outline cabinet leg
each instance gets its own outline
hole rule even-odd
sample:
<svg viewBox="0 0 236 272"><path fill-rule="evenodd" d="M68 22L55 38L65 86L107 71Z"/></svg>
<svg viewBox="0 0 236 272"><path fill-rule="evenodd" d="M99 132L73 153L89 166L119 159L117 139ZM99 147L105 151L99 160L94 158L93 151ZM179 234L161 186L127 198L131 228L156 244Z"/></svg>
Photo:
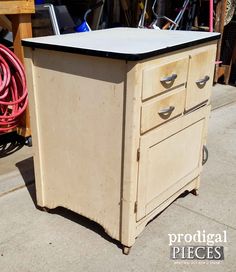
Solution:
<svg viewBox="0 0 236 272"><path fill-rule="evenodd" d="M199 194L199 190L197 189L193 189L191 193L196 196L200 195Z"/></svg>
<svg viewBox="0 0 236 272"><path fill-rule="evenodd" d="M46 207L40 207L40 209L41 211L49 213L50 211L50 209Z"/></svg>
<svg viewBox="0 0 236 272"><path fill-rule="evenodd" d="M124 246L123 249L123 254L128 255L129 255L131 248L131 247Z"/></svg>

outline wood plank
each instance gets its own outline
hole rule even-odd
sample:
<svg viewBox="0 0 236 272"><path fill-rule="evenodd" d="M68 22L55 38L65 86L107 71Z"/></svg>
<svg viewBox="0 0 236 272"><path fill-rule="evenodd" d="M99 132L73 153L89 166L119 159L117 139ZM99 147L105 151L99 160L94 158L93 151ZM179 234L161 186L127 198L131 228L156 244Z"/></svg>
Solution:
<svg viewBox="0 0 236 272"><path fill-rule="evenodd" d="M25 0L11 1L7 0L9 1L1 1L0 8L0 14L13 14L30 13L34 13L35 11L34 1L32 0Z"/></svg>
<svg viewBox="0 0 236 272"><path fill-rule="evenodd" d="M14 39L13 43L14 47L14 52L20 60L23 64L24 62L24 55L23 48L21 45L21 39L25 38L32 37L31 16L30 14L17 14L11 16L13 35ZM22 136L27 137L31 135L30 126L30 122L29 111L27 107L25 114L22 116L19 127L17 129L17 133L21 135Z"/></svg>
<svg viewBox="0 0 236 272"><path fill-rule="evenodd" d="M4 15L0 15L0 26L9 30L10 31L12 31L12 25L10 20Z"/></svg>
<svg viewBox="0 0 236 272"><path fill-rule="evenodd" d="M14 47L14 52L22 62L23 64L24 59L23 48L21 45L21 39L26 38L32 37L31 17L31 15L29 14L17 14L11 16L12 26L13 35L14 39L13 43Z"/></svg>
<svg viewBox="0 0 236 272"><path fill-rule="evenodd" d="M221 52L222 40L224 29L224 22L225 18L227 1L226 0L222 0L218 2L216 9L216 18L215 27L215 31L220 33L222 34L221 37L218 42L217 47L216 57L216 61L219 61L220 59ZM218 74L219 65L216 65L214 79L215 84L218 80L219 79Z"/></svg>

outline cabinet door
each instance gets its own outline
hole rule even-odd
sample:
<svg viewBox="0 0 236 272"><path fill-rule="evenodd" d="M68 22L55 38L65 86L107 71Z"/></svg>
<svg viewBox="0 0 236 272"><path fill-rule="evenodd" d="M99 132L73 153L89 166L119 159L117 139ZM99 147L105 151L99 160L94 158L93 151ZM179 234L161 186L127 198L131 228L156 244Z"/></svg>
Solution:
<svg viewBox="0 0 236 272"><path fill-rule="evenodd" d="M139 173L138 188L137 211L137 220L139 220L152 211L188 183L198 176L200 171L203 132L205 123L206 110L204 108L196 112L191 113L172 122L141 137L140 144L140 158Z"/></svg>
<svg viewBox="0 0 236 272"><path fill-rule="evenodd" d="M194 50L190 55L189 70L187 85L186 108L188 110L208 100L210 96L213 80L214 69L215 65L216 45L211 45L198 49Z"/></svg>

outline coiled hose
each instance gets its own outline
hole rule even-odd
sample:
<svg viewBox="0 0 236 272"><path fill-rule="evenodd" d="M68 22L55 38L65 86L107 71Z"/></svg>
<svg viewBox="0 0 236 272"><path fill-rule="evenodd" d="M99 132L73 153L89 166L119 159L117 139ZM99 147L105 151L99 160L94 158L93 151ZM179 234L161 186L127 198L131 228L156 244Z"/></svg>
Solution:
<svg viewBox="0 0 236 272"><path fill-rule="evenodd" d="M18 126L20 119L26 108L28 103L28 93L26 83L26 79L24 70L23 66L20 61L15 54L11 52L8 48L0 44L0 134L8 132L14 130Z"/></svg>

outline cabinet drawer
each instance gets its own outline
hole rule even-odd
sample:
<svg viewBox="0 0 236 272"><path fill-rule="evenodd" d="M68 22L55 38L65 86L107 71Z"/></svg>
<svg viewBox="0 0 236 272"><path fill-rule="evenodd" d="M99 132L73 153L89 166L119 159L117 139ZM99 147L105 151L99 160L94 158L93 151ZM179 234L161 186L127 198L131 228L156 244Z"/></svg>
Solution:
<svg viewBox="0 0 236 272"><path fill-rule="evenodd" d="M141 117L141 133L143 133L169 120L176 116L181 114L184 110L185 100L185 94L186 96L184 85L183 87L179 89L174 92L168 93L154 99L143 104L142 108Z"/></svg>
<svg viewBox="0 0 236 272"><path fill-rule="evenodd" d="M209 99L212 85L213 82L214 66L216 51L215 45L206 47L203 51L202 49L199 51L193 52L190 57L189 70L189 74L187 84L186 111L200 104Z"/></svg>
<svg viewBox="0 0 236 272"><path fill-rule="evenodd" d="M142 95L142 99L144 100L151 97L159 94L169 89L180 85L186 83L187 77L189 56L178 59L174 59L170 57L165 57L165 63L168 59L168 63L157 65L153 67L147 68L143 70L143 78Z"/></svg>

